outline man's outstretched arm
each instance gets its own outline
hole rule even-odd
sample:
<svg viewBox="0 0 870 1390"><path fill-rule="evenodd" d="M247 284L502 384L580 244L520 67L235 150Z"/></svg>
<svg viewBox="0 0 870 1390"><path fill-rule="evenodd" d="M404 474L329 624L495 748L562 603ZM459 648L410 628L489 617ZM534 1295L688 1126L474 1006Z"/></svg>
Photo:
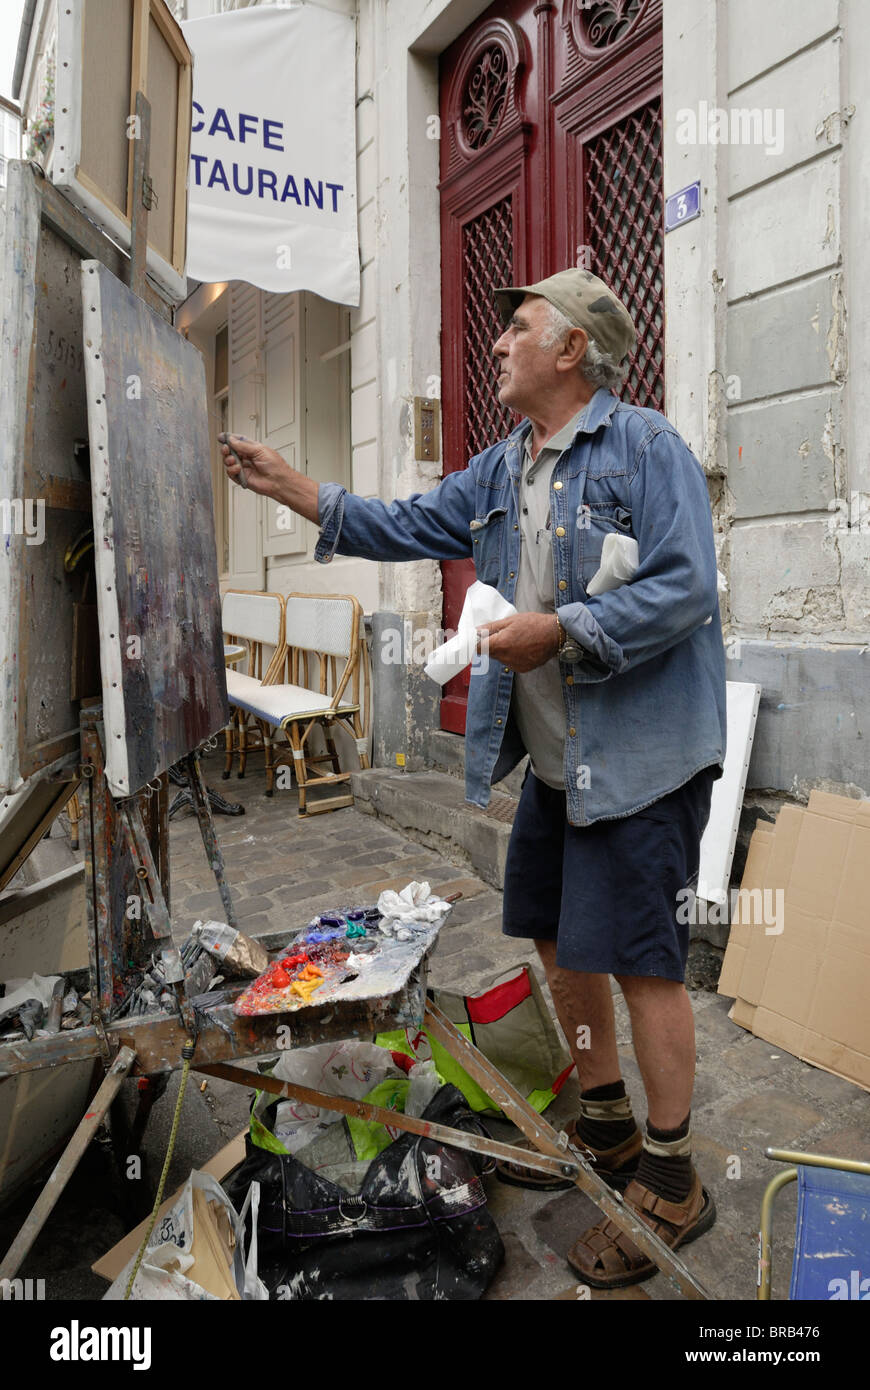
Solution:
<svg viewBox="0 0 870 1390"><path fill-rule="evenodd" d="M441 560L471 556L472 548L470 521L474 519L475 481L471 468L452 472L429 492L390 502L357 497L336 483L320 485L289 466L280 454L256 442L228 436L242 463L237 462L228 444L221 445L227 474L236 481L243 470L248 489L286 506L322 528L314 558L325 563L336 553L379 561L404 561L426 558Z"/></svg>
<svg viewBox="0 0 870 1390"><path fill-rule="evenodd" d="M461 558L472 553L469 521L474 518L474 480L471 468L450 473L431 492L387 504L354 496L335 483L321 486L289 466L279 454L261 444L229 436L243 464L238 463L227 445L222 446L227 475L236 480L244 466L248 489L287 506L323 529L315 556L328 561L335 552L378 560L397 561L428 557L438 559ZM483 632L489 636L489 656L519 671L530 671L556 655L561 641L554 614L525 613L490 625Z"/></svg>

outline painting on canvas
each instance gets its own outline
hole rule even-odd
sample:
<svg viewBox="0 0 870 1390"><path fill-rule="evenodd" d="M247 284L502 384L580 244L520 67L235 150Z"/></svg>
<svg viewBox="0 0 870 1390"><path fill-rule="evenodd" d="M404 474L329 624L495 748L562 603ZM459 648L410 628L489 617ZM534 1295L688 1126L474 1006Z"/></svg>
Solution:
<svg viewBox="0 0 870 1390"><path fill-rule="evenodd" d="M88 411L107 778L115 796L129 796L225 725L228 718L213 510L205 377L201 353L97 261L81 262Z"/></svg>

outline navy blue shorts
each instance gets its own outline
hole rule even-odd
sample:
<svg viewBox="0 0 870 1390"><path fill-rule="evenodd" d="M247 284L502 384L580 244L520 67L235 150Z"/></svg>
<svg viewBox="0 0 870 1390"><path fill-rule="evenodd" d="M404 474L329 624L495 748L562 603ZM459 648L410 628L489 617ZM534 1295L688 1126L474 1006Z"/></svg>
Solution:
<svg viewBox="0 0 870 1390"><path fill-rule="evenodd" d="M552 789L529 771L523 786L508 849L504 890L503 932L509 936L557 941L557 966L582 972L661 977L683 982L688 951L689 925L678 922L679 890L694 884L698 872L700 843L709 814L713 781L721 770L716 766L703 769L685 785L630 816L576 828L566 821L566 792Z"/></svg>

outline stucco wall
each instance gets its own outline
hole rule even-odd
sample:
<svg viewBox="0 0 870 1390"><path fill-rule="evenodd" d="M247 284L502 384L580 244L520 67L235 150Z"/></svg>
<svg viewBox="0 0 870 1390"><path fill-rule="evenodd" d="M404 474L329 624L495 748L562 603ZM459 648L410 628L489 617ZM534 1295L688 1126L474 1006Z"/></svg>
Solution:
<svg viewBox="0 0 870 1390"><path fill-rule="evenodd" d="M864 741L870 734L870 663L864 649L870 637L870 513L867 509L868 465L859 425L867 377L867 291L860 286L868 201L866 120L859 100L870 50L867 6L841 0L667 0L664 38L665 193L702 180L702 217L666 236L666 279L668 413L701 459L709 477L722 567L730 583L725 607L729 678L759 681L764 691L749 784L801 796L817 783L870 791ZM727 111L727 142L709 143L713 106ZM768 124L734 123L739 109L759 112ZM696 140L691 143L687 111L696 113Z"/></svg>

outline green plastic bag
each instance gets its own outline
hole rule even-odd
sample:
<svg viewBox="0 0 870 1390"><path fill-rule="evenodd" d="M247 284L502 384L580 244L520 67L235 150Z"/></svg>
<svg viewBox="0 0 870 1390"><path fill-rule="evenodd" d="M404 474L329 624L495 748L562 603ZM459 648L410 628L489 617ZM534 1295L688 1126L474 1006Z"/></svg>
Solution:
<svg viewBox="0 0 870 1390"><path fill-rule="evenodd" d="M493 976L476 994L466 996L449 990L433 990L434 1003L528 1101L539 1113L543 1113L559 1093L574 1065L556 1030L532 968L524 964ZM401 1056L420 1061L432 1058L442 1081L452 1083L462 1092L474 1112L503 1113L453 1057L424 1029L406 1028L378 1034L375 1043L390 1050L398 1064Z"/></svg>

